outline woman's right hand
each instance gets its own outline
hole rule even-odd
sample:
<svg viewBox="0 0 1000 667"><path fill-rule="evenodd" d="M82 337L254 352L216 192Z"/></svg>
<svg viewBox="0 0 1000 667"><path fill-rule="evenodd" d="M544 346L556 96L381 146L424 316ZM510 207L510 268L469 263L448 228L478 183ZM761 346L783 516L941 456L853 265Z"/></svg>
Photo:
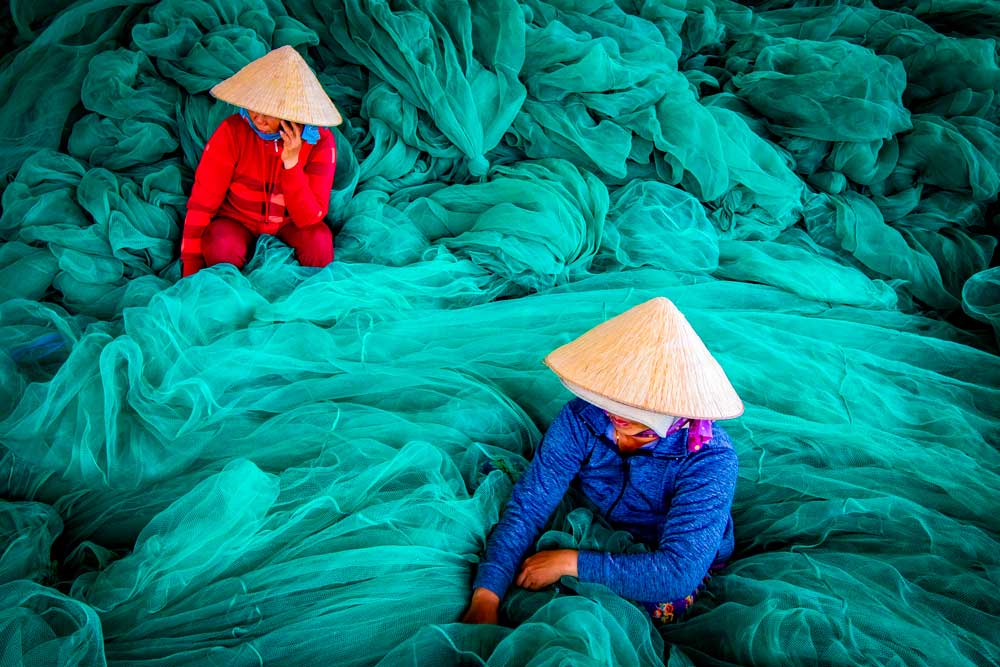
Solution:
<svg viewBox="0 0 1000 667"><path fill-rule="evenodd" d="M500 599L494 592L484 588L476 588L473 593L469 607L461 619L461 623L476 624L497 624Z"/></svg>

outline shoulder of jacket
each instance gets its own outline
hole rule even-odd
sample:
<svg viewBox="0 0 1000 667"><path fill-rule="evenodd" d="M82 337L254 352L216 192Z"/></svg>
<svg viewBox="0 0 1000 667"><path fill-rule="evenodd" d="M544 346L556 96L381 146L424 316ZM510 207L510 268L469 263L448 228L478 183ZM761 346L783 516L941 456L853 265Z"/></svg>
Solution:
<svg viewBox="0 0 1000 667"><path fill-rule="evenodd" d="M579 418L582 412L589 404L585 401L579 398L573 398L565 404L564 409L566 409L575 416Z"/></svg>
<svg viewBox="0 0 1000 667"><path fill-rule="evenodd" d="M573 399L564 405L557 418L562 427L560 440L565 440L559 446L569 446L586 449L588 453L593 442L592 436L595 432L593 428L589 423L585 411L593 406L580 399Z"/></svg>
<svg viewBox="0 0 1000 667"><path fill-rule="evenodd" d="M220 129L224 127L231 131L237 129L242 126L249 128L243 118L238 114L232 114L224 119L219 125Z"/></svg>
<svg viewBox="0 0 1000 667"><path fill-rule="evenodd" d="M728 433L716 424L713 427L713 436L699 451L687 453L684 457L691 467L698 468L707 465L715 469L719 466L728 469L736 470L739 466L738 455Z"/></svg>
<svg viewBox="0 0 1000 667"><path fill-rule="evenodd" d="M240 116L234 114L224 119L219 124L215 131L206 144L206 149L208 143L214 141L221 141L226 143L235 144L241 140L241 128L249 129L246 124Z"/></svg>
<svg viewBox="0 0 1000 667"><path fill-rule="evenodd" d="M314 147L325 146L329 146L331 150L336 151L336 138L330 129L322 127L318 128L319 138Z"/></svg>
<svg viewBox="0 0 1000 667"><path fill-rule="evenodd" d="M712 425L713 431L713 437L706 445L714 450L731 450L735 452L733 443L727 431L716 422Z"/></svg>

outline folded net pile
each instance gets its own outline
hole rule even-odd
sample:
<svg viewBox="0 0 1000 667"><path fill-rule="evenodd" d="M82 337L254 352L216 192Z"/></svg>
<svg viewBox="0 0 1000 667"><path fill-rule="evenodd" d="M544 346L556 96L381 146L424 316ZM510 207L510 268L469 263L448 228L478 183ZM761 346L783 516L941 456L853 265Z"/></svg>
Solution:
<svg viewBox="0 0 1000 667"><path fill-rule="evenodd" d="M1000 169L1000 69L995 48L1000 16L995 4L953 0L762 1L749 8L728 0L524 0L340 0L11 0L0 67L0 188L0 665L288 665L591 664L980 665L1000 662L1000 356L1000 271L995 260ZM568 581L558 590L510 595L504 627L458 625L484 540L549 421L570 396L540 362L546 353L614 314L659 294L673 299L712 349L748 406L745 416L728 424L742 462L736 504L737 553L684 622L657 633L638 608L600 587ZM211 99L206 90L265 52L285 44L303 53L344 115L330 221L336 231L337 261L323 270L300 268L282 243L265 237L244 273L221 265L180 281L177 251L186 198L204 140L233 109ZM572 498L562 505L538 545L629 551L644 549Z"/></svg>

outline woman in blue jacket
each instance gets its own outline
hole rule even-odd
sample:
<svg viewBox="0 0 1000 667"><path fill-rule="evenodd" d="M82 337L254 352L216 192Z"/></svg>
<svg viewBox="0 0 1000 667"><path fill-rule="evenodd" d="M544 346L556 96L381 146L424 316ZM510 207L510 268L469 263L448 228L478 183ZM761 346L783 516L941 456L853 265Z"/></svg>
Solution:
<svg viewBox="0 0 1000 667"><path fill-rule="evenodd" d="M604 585L622 596L640 602L659 623L677 620L687 609L708 572L722 567L733 551L733 527L730 512L737 476L737 456L727 435L714 421L742 415L743 405L722 370L681 313L665 298L654 298L602 324L547 356L546 363L578 398L568 403L551 425L527 471L517 483L503 517L491 535L475 581L471 603L462 620L471 623L497 623L499 604L511 583L534 591L552 584L565 574ZM591 500L613 528L626 530L650 547L649 553L622 554L568 549L541 551L524 558L572 482Z"/></svg>

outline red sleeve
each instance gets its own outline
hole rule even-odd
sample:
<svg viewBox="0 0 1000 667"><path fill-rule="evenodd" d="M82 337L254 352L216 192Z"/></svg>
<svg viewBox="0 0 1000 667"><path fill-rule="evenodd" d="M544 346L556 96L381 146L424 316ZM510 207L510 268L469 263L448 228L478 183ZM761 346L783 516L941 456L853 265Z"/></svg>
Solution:
<svg viewBox="0 0 1000 667"><path fill-rule="evenodd" d="M204 267L201 243L202 234L225 199L233 174L237 157L235 141L227 121L223 121L206 144L200 161L195 173L194 185L188 203L181 244L182 276L189 276Z"/></svg>
<svg viewBox="0 0 1000 667"><path fill-rule="evenodd" d="M332 133L327 130L321 130L319 142L312 147L305 165L301 160L291 169L281 168L281 183L287 211L296 227L303 227L315 224L323 220L328 211L336 166L336 143Z"/></svg>

